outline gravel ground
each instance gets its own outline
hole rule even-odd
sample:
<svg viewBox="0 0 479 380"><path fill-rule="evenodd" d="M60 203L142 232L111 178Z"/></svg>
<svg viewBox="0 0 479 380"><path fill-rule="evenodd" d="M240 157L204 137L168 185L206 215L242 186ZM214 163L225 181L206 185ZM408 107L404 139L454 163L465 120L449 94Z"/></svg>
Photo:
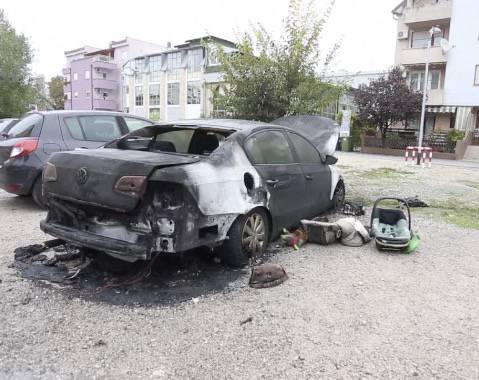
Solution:
<svg viewBox="0 0 479 380"><path fill-rule="evenodd" d="M430 169L405 168L402 160L355 154L341 154L339 165L343 169L349 195L369 202L382 195L418 196L437 205L436 209L413 210L413 222L422 239L419 251L410 255L380 253L370 244L361 248L307 245L298 252L274 248L270 261L282 263L289 275L289 281L275 288L257 290L247 287L248 273L241 270L232 275L220 265L211 266L204 276L224 280L214 289L189 283L183 295L194 294L191 298L169 303L158 302L142 303L120 303L23 278L12 264L15 247L44 241L46 237L37 226L44 213L37 210L29 199L0 194L0 378L28 379L185 378L205 379L350 378L479 378L479 305L477 298L479 291L479 231L446 223L441 205L476 208L479 202L479 169L473 166L466 167L437 165ZM119 289L124 298L126 289Z"/></svg>

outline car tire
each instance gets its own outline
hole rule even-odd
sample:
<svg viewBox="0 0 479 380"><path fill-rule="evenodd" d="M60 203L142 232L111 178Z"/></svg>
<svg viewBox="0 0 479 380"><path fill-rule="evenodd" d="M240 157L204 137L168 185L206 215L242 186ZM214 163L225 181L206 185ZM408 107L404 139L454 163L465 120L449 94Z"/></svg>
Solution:
<svg viewBox="0 0 479 380"><path fill-rule="evenodd" d="M43 177L39 176L34 183L34 184L32 188L32 197L34 201L41 209L45 209L47 208L44 199L42 191L42 178Z"/></svg>
<svg viewBox="0 0 479 380"><path fill-rule="evenodd" d="M333 210L336 211L340 210L344 207L345 201L345 187L343 181L339 181L335 189L332 201L333 203Z"/></svg>
<svg viewBox="0 0 479 380"><path fill-rule="evenodd" d="M269 242L270 230L269 219L267 213L262 209L258 208L251 211L248 214L239 216L232 225L228 233L228 238L221 247L221 253L222 261L228 265L234 267L242 267L248 264L249 259L253 256L257 258L263 255ZM253 230L256 224L256 232Z"/></svg>

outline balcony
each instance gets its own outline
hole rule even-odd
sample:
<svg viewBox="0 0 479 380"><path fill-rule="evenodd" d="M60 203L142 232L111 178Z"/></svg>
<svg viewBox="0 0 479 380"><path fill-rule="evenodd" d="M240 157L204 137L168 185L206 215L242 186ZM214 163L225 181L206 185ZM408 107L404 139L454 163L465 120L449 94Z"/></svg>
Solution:
<svg viewBox="0 0 479 380"><path fill-rule="evenodd" d="M93 108L95 109L108 110L113 110L113 111L117 110L117 105L115 100L103 99L95 99L97 98L93 99Z"/></svg>
<svg viewBox="0 0 479 380"><path fill-rule="evenodd" d="M116 90L118 86L118 82L114 80L103 79L97 78L93 78L93 88L98 89Z"/></svg>
<svg viewBox="0 0 479 380"><path fill-rule="evenodd" d="M92 62L92 66L95 70L95 68L99 68L107 70L115 70L117 69L117 65L111 61L105 61L94 59Z"/></svg>
<svg viewBox="0 0 479 380"><path fill-rule="evenodd" d="M427 49L425 48L419 48L415 49L411 48L412 49L405 49L401 51L399 56L398 63L402 65L424 65L426 61ZM430 63L446 63L447 61L446 56L442 53L442 49L439 47L432 47L430 50Z"/></svg>
<svg viewBox="0 0 479 380"><path fill-rule="evenodd" d="M420 24L443 24L451 19L452 9L452 1L447 1L443 0L438 3L424 1L422 5L416 5L412 7L408 7L404 10L403 17L403 22L408 25L412 26Z"/></svg>
<svg viewBox="0 0 479 380"><path fill-rule="evenodd" d="M443 103L443 90L441 89L431 89L427 91L427 105L442 105Z"/></svg>
<svg viewBox="0 0 479 380"><path fill-rule="evenodd" d="M67 67L68 68L63 68L62 70L62 74L65 75L70 74L71 68Z"/></svg>

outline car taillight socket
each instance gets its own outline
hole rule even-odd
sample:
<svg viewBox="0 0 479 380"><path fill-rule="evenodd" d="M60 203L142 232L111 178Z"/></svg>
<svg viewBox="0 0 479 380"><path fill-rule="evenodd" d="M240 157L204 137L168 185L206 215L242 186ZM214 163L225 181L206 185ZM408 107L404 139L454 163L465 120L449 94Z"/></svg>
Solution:
<svg viewBox="0 0 479 380"><path fill-rule="evenodd" d="M119 178L114 187L115 191L137 198L141 196L144 192L146 188L147 181L147 177L143 176L124 176Z"/></svg>
<svg viewBox="0 0 479 380"><path fill-rule="evenodd" d="M43 171L43 182L55 182L57 179L57 172L56 167L54 164L47 162L47 163Z"/></svg>

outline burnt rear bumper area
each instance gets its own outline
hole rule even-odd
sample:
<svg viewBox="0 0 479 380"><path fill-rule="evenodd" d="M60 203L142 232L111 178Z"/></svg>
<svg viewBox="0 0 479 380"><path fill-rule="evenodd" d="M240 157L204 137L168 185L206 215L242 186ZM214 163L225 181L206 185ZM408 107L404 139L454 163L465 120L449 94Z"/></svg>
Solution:
<svg viewBox="0 0 479 380"><path fill-rule="evenodd" d="M77 244L80 246L100 250L122 256L144 260L150 259L150 251L146 245L136 243L132 243L122 240L114 239L69 227L49 222L43 219L40 223L40 227L42 231L56 237L67 241L73 244Z"/></svg>

